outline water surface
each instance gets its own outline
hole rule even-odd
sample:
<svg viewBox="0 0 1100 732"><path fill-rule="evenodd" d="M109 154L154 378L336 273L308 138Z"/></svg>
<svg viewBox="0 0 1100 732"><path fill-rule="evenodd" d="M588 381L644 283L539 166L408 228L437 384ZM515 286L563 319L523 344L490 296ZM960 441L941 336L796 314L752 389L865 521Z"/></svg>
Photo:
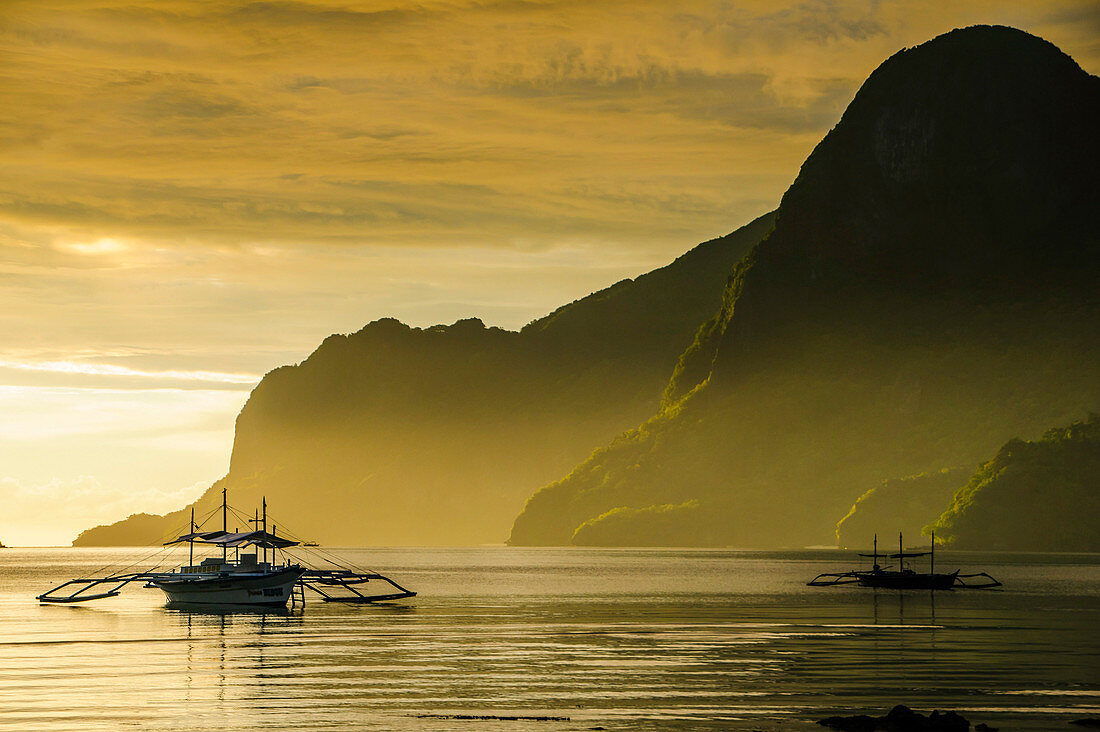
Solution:
<svg viewBox="0 0 1100 732"><path fill-rule="evenodd" d="M852 560L848 553L680 550L523 549L493 547L342 550L355 563L385 572L421 595L409 601L366 607L309 602L303 613L197 613L168 609L160 591L133 586L120 597L74 606L40 606L32 596L65 579L140 557L140 549L0 549L0 729L27 730L470 730L707 729L820 730L814 720L836 713L884 712L898 702L923 711L948 708L1001 729L1072 729L1067 721L1100 713L1100 555L937 555L937 568L987 569L1006 584L1004 591L932 592L806 587L804 583L819 572L848 568ZM422 715L539 716L569 718L547 721L471 721Z"/></svg>

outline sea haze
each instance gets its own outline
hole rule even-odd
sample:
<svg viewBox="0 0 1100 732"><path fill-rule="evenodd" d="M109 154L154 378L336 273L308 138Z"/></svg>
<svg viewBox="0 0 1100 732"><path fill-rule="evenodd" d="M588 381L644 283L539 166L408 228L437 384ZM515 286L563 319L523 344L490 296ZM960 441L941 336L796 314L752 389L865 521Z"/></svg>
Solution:
<svg viewBox="0 0 1100 732"><path fill-rule="evenodd" d="M987 570L1006 584L1003 590L929 593L805 587L813 575L851 567L851 553L831 551L765 552L708 550L530 549L492 547L345 550L344 557L385 573L421 594L409 602L363 607L326 605L311 599L303 613L193 613L167 609L160 591L134 587L119 597L78 606L39 606L34 594L109 564L126 565L142 554L125 549L8 549L0 551L0 729L37 730L464 730L715 729L812 730L817 719L839 713L883 713L898 702L922 711L954 709L971 720L1006 729L1068 729L1069 720L1100 715L1100 555L937 553L937 569ZM460 720L446 714L569 718L549 720Z"/></svg>

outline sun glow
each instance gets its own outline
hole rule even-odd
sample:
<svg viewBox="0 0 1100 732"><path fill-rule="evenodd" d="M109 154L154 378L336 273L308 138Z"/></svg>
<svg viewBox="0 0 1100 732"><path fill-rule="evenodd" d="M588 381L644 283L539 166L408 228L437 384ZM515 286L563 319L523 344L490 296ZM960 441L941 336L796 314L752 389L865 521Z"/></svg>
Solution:
<svg viewBox="0 0 1100 732"><path fill-rule="evenodd" d="M107 523L137 512L161 513L187 504L227 471L233 441L233 422L248 396L246 390L218 388L165 388L161 381L152 381L154 388L137 388L132 378L115 377L124 389L0 385L0 506L0 541L10 545L66 545L82 530L98 523Z"/></svg>
<svg viewBox="0 0 1100 732"><path fill-rule="evenodd" d="M103 255L120 253L129 249L129 246L118 240L104 237L92 242L62 244L63 248L79 254L90 255Z"/></svg>

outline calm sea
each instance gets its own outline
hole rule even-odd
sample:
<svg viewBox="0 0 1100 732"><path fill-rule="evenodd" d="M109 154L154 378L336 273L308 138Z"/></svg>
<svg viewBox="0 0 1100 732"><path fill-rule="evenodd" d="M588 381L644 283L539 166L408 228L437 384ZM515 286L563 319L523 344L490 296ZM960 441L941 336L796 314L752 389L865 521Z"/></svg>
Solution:
<svg viewBox="0 0 1100 732"><path fill-rule="evenodd" d="M820 730L815 720L835 713L884 712L898 702L920 710L951 709L1000 729L1065 729L1070 719L1100 716L1100 556L940 554L936 568L985 569L1006 583L1004 591L908 592L804 586L818 572L847 568L852 555L838 552L761 552L658 550L524 549L492 547L343 550L355 563L389 574L421 595L401 603L360 607L309 602L303 613L197 613L166 609L161 592L136 586L119 597L76 606L39 606L33 595L70 577L141 556L130 549L0 549L0 730L546 730L703 729ZM468 720L423 715L536 716L566 718L551 720Z"/></svg>

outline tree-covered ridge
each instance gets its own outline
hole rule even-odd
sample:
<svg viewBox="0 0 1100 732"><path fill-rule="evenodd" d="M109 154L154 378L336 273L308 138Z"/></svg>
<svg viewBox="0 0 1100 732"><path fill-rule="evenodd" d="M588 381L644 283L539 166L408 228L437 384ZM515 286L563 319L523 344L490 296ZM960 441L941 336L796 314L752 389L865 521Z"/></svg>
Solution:
<svg viewBox="0 0 1100 732"><path fill-rule="evenodd" d="M1090 413L1087 419L1047 431L1039 440L1027 441L1016 438L1009 441L956 492L950 506L926 531L935 531L939 541L956 548L977 549L1071 551L1100 552L1100 414Z"/></svg>
<svg viewBox="0 0 1100 732"><path fill-rule="evenodd" d="M1093 162L1100 157L1100 83L1050 43L1012 28L978 27L955 31L893 56L871 75L839 122L814 151L780 204L773 231L742 260L728 283L724 300L680 359L660 412L599 450L565 477L536 493L513 525L512 544L565 544L586 524L614 511L616 525L652 518L652 508L698 502L721 528L716 537L686 528L677 543L749 546L823 544L833 540L835 523L863 491L889 477L935 472L945 465L975 464L1013 434L1032 434L1100 404L1100 291L1100 252Z"/></svg>
<svg viewBox="0 0 1100 732"><path fill-rule="evenodd" d="M724 538L726 531L723 524L726 513L695 499L681 504L652 505L643 508L617 507L584 522L574 532L571 543L576 546L639 546L652 547L675 546L713 546Z"/></svg>
<svg viewBox="0 0 1100 732"><path fill-rule="evenodd" d="M330 544L468 544L501 542L523 502L537 487L561 475L598 446L654 411L677 358L702 320L720 304L725 279L737 260L771 228L773 215L767 214L726 236L700 244L665 267L615 285L566 306L516 332L487 327L477 318L421 329L383 318L350 335L331 335L302 363L275 369L256 387L238 418L229 474L197 501L197 515L203 515L219 501L221 486L227 486L231 502L249 506L266 494L273 514L298 532ZM163 517L135 516L114 525L87 530L76 540L79 545L146 544L188 520L185 509Z"/></svg>
<svg viewBox="0 0 1100 732"><path fill-rule="evenodd" d="M660 351L662 361L677 358L697 327L721 301L723 288L731 271L744 255L771 230L774 220L774 211L754 220L732 234L700 244L679 257L670 264L631 280L627 280L557 309L552 313L525 326L520 333L543 344L604 354L613 359L629 358L640 350L653 349Z"/></svg>
<svg viewBox="0 0 1100 732"><path fill-rule="evenodd" d="M903 478L889 479L860 496L847 514L836 525L837 545L842 548L866 546L875 534L892 535L900 532L915 539L933 518L939 515L957 490L968 478L969 472L962 468L953 468Z"/></svg>

